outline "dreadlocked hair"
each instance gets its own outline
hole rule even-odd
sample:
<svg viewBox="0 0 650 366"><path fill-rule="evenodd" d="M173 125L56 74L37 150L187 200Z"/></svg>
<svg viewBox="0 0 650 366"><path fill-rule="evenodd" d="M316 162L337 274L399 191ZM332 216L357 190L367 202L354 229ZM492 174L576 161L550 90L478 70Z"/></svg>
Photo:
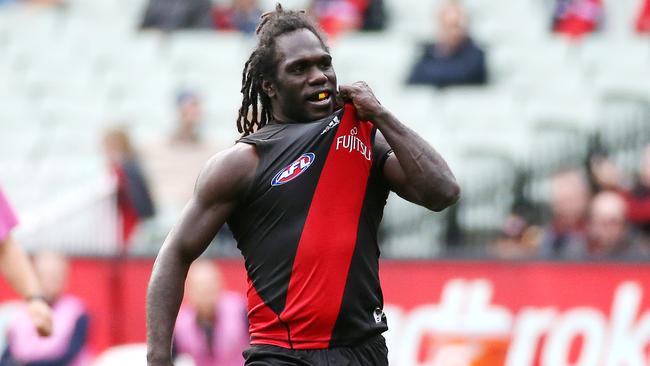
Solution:
<svg viewBox="0 0 650 366"><path fill-rule="evenodd" d="M280 35L301 29L307 29L317 36L326 50L325 37L320 29L304 10L298 11L285 11L279 3L274 10L263 14L259 25L256 30L258 42L256 47L245 64L242 75L242 86L241 91L243 97L237 120L237 127L242 136L247 136L267 124L272 118L272 112L271 100L262 88L262 80L275 80L275 73L278 60L275 49L276 38Z"/></svg>

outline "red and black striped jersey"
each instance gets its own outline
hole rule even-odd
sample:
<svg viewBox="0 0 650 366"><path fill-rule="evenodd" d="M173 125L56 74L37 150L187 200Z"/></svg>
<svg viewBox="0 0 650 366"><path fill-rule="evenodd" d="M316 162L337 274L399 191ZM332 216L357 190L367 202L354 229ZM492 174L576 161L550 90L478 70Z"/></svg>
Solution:
<svg viewBox="0 0 650 366"><path fill-rule="evenodd" d="M332 115L314 122L295 124L270 124L239 140L255 146L260 159L254 181L228 221L244 258L248 277L248 313L252 344L267 344L296 349L314 349L353 345L387 330L378 271L379 252L377 234L388 192L388 188L381 171L384 157L389 151L378 151L374 144L376 129L371 123L357 120L353 105L347 105Z"/></svg>

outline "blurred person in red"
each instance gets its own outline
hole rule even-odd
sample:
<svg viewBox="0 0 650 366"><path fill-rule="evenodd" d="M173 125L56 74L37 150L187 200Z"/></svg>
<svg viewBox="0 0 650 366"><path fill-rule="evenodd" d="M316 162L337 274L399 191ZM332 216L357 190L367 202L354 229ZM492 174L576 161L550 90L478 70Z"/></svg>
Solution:
<svg viewBox="0 0 650 366"><path fill-rule="evenodd" d="M312 0L309 9L310 13L316 18L320 26L328 35L333 36L349 31L353 31L359 29L362 24L362 9L364 1L338 0Z"/></svg>
<svg viewBox="0 0 650 366"><path fill-rule="evenodd" d="M636 31L639 33L648 35L650 32L650 0L645 0L643 3L637 18L636 21Z"/></svg>
<svg viewBox="0 0 650 366"><path fill-rule="evenodd" d="M173 345L175 353L189 355L194 361L197 366L240 366L244 364L242 353L249 343L246 302L238 293L227 291L223 289L221 274L215 264L207 260L199 260L193 264L188 274L186 285L186 302L180 309L175 328Z"/></svg>
<svg viewBox="0 0 650 366"><path fill-rule="evenodd" d="M553 177L551 183L551 206L552 216L550 224L543 231L540 251L540 255L545 258L574 259L582 257L586 250L586 219L590 198L589 186L583 172L575 170L561 172Z"/></svg>
<svg viewBox="0 0 650 366"><path fill-rule="evenodd" d="M254 33L262 13L258 0L234 0L226 6L215 6L213 11L216 28L220 30L235 30L250 34Z"/></svg>
<svg viewBox="0 0 650 366"><path fill-rule="evenodd" d="M552 21L552 28L554 32L566 35L568 38L576 40L581 39L582 37L595 31L599 28L603 17L603 6L601 0L557 0Z"/></svg>
<svg viewBox="0 0 650 366"><path fill-rule="evenodd" d="M13 239L11 233L14 228L18 223L17 218L4 194L0 185L0 272L13 288L22 296L26 299L26 311L31 329L42 336L48 336L52 331L52 316L50 307L43 297L43 292L37 276L26 254L16 243Z"/></svg>
<svg viewBox="0 0 650 366"><path fill-rule="evenodd" d="M140 27L143 29L158 29L167 32L185 29L214 29L212 14L212 4L210 0L150 0L145 10L143 19Z"/></svg>
<svg viewBox="0 0 650 366"><path fill-rule="evenodd" d="M122 129L117 128L108 130L103 134L103 147L111 171L115 178L117 192L117 204L121 225L120 240L124 250L127 246L138 224L145 219L153 217L155 213L155 208L149 192L149 187L127 133Z"/></svg>
<svg viewBox="0 0 650 366"><path fill-rule="evenodd" d="M474 43L467 30L467 17L464 9L458 1L450 1L443 5L437 14L439 30L436 42L424 44L422 54L412 68L407 83L429 85L440 87L455 85L476 85L485 84L487 80L487 75L484 52Z"/></svg>
<svg viewBox="0 0 650 366"><path fill-rule="evenodd" d="M625 199L619 194L612 191L604 191L597 194L592 201L590 209L588 228L588 248L587 257L591 259L632 259L646 257L650 255L647 247L641 247L626 219L626 213L627 209Z"/></svg>
<svg viewBox="0 0 650 366"><path fill-rule="evenodd" d="M8 347L3 357L4 365L43 366L81 366L91 364L87 345L89 317L82 300L74 296L65 294L65 287L67 282L68 266L66 258L62 254L51 252L40 252L35 256L34 261L35 268L44 290L43 294L44 298L52 307L53 323L53 333L48 337L41 337L36 333L31 325L29 316L26 309L17 312L10 325L8 336Z"/></svg>

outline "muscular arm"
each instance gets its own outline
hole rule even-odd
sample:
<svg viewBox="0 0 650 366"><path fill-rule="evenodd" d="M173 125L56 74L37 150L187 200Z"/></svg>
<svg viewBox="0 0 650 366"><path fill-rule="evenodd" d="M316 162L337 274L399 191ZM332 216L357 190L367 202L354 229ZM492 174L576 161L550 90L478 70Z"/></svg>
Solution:
<svg viewBox="0 0 650 366"><path fill-rule="evenodd" d="M388 157L384 166L384 175L392 190L402 197L414 203L435 211L440 211L456 202L459 198L460 190L453 174L440 154L434 149L421 137L403 124L389 111L379 103L368 86L364 83L356 83L351 86L341 86L340 90L344 99L351 100L354 104L360 119L372 121L379 130L375 139L375 144L387 144L393 149L394 154Z"/></svg>
<svg viewBox="0 0 650 366"><path fill-rule="evenodd" d="M178 223L172 230L165 241L156 259L150 281L147 294L147 357L149 365L172 365L171 348L173 329L183 295L185 279L190 265L207 247L232 211L241 195L249 184L256 169L257 157L253 147L245 144L238 144L230 149L218 154L210 160L198 178L194 194L192 198L185 208Z"/></svg>

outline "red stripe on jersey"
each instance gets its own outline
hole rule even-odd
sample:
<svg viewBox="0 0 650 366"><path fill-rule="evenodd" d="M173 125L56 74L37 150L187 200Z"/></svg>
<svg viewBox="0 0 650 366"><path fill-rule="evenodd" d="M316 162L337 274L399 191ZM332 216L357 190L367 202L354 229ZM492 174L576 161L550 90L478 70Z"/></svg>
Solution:
<svg viewBox="0 0 650 366"><path fill-rule="evenodd" d="M248 289L247 293L248 303L249 332L251 336L251 344L269 344L285 348L291 348L288 329L280 320L280 319L264 302L261 298L260 298L249 277L248 282Z"/></svg>
<svg viewBox="0 0 650 366"><path fill-rule="evenodd" d="M293 348L302 349L328 348L334 326L339 314L350 265L356 244L359 220L366 190L367 182L372 162L371 141L372 123L356 121L356 111L352 105L346 105L343 117L331 146L310 206L300 239L289 284L286 305L280 317L289 324Z"/></svg>

